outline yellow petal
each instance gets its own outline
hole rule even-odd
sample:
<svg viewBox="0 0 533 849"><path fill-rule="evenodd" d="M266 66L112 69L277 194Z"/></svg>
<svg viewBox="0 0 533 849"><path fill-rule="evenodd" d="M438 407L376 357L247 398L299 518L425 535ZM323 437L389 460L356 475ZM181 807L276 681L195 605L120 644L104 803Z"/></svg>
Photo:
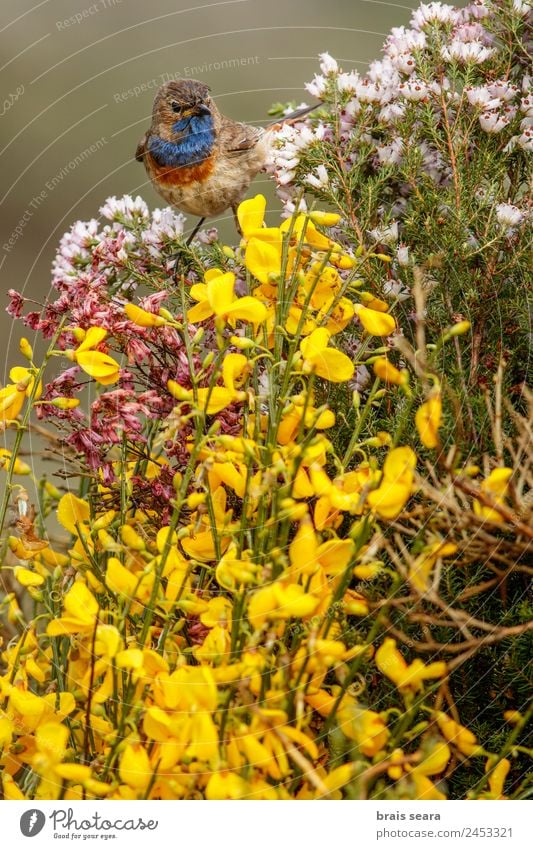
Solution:
<svg viewBox="0 0 533 849"><path fill-rule="evenodd" d="M237 210L237 216L243 236L247 238L251 230L261 228L263 224L266 208L266 200L263 195L259 194L252 198L248 199L240 203Z"/></svg>
<svg viewBox="0 0 533 849"><path fill-rule="evenodd" d="M441 423L442 413L442 403L440 393L431 397L424 403L420 406L415 415L415 422L422 444L426 447L431 449L437 447L439 443L438 432Z"/></svg>
<svg viewBox="0 0 533 849"><path fill-rule="evenodd" d="M208 300L216 315L224 315L227 309L232 303L234 299L235 274L229 272L211 279L207 284Z"/></svg>
<svg viewBox="0 0 533 849"><path fill-rule="evenodd" d="M272 275L277 276L281 273L281 250L253 236L249 241L246 248L245 257L245 263L246 267L257 280L264 284L268 283Z"/></svg>
<svg viewBox="0 0 533 849"><path fill-rule="evenodd" d="M158 327L167 324L166 319L159 315L147 311L134 304L130 303L125 305L124 311L130 321L139 326L148 328L153 327Z"/></svg>
<svg viewBox="0 0 533 849"><path fill-rule="evenodd" d="M103 385L109 385L118 381L120 374L120 366L112 357L104 353L92 350L77 352L75 358L79 366L91 377Z"/></svg>
<svg viewBox="0 0 533 849"><path fill-rule="evenodd" d="M136 790L142 791L146 789L149 783L153 772L146 749L139 742L129 744L125 747L120 760L119 773L122 781L132 788Z"/></svg>
<svg viewBox="0 0 533 849"><path fill-rule="evenodd" d="M387 336L394 332L396 325L395 319L388 313L381 312L356 304L354 309L367 333L377 336Z"/></svg>
<svg viewBox="0 0 533 849"><path fill-rule="evenodd" d="M91 327L86 333L84 339L78 347L76 353L88 350L97 346L107 337L107 330L101 327Z"/></svg>
<svg viewBox="0 0 533 849"><path fill-rule="evenodd" d="M77 534L77 526L83 526L83 524L89 521L90 515L90 511L89 504L71 493L67 493L60 499L57 509L57 517L60 524L72 534Z"/></svg>

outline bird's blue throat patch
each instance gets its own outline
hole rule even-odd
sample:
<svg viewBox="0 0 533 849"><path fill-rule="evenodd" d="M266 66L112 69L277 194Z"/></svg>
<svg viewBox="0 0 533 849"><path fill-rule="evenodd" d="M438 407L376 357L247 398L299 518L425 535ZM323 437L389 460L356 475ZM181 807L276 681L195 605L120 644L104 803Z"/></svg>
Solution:
<svg viewBox="0 0 533 849"><path fill-rule="evenodd" d="M185 167L200 163L208 158L212 150L215 138L212 115L198 115L191 118L182 118L172 126L173 131L179 133L187 129L188 133L177 142L167 141L158 136L152 135L149 142L149 151L158 165L164 167Z"/></svg>

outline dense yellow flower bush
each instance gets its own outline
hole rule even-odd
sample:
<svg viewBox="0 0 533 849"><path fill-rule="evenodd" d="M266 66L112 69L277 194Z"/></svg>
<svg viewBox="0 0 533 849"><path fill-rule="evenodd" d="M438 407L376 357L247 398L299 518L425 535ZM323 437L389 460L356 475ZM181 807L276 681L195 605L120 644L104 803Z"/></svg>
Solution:
<svg viewBox="0 0 533 849"><path fill-rule="evenodd" d="M338 221L329 213L295 214L277 227L264 227L265 201L260 195L239 208L243 239L238 253L203 271L203 281L178 280L177 290L123 305L107 301L96 324L59 322L47 356L64 356L99 389L86 442L71 377L41 387L42 368L33 365L11 370L13 384L2 390L3 415L21 434L32 407L70 427L85 477L79 492L42 488L44 513L54 511L69 540L64 545L50 542L33 516L26 491L11 478L23 472L14 453L3 456L19 516L3 568L12 573L13 590L2 600L13 635L2 647L0 737L4 796L10 799L142 798L273 799L372 796L440 800L447 796L442 779L468 758L485 758L486 777L472 793L502 797L510 764L443 709L452 668L446 659L407 658L382 622L401 587L435 601L437 572L459 549L432 531L422 547L413 545L408 571L385 554L386 527L415 507L421 483L416 447L438 448L443 406L440 390L429 395L414 414L420 442L399 442L400 433L364 427L377 403L413 405L417 375L397 360L391 336L398 329L393 304L366 297L361 287L371 254L350 255L323 230ZM496 524L504 521L510 470L499 466L468 497L474 513ZM366 363L374 366L376 381L364 404L354 384L355 370ZM338 436L353 415L348 438ZM376 680L387 697L374 698Z"/></svg>

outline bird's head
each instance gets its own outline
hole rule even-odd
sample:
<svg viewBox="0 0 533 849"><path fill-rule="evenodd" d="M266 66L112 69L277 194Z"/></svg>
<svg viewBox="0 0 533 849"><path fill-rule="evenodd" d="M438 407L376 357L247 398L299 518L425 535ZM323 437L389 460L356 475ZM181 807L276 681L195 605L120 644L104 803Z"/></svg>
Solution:
<svg viewBox="0 0 533 849"><path fill-rule="evenodd" d="M198 131L198 124L207 124L212 125L212 119L215 106L209 95L209 87L205 84L195 80L186 79L173 81L164 85L158 90L153 107L153 125L163 137L170 139L182 137L192 131Z"/></svg>

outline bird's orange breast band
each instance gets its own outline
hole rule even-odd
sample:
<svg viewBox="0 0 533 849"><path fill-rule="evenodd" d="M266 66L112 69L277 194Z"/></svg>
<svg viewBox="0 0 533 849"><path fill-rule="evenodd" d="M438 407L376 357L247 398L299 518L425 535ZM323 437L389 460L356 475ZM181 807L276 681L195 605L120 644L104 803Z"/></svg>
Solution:
<svg viewBox="0 0 533 849"><path fill-rule="evenodd" d="M195 182L203 182L212 173L214 166L214 156L207 157L200 162L189 166L170 167L166 165L162 166L157 163L152 156L148 152L149 166L155 180L168 187L188 185Z"/></svg>

